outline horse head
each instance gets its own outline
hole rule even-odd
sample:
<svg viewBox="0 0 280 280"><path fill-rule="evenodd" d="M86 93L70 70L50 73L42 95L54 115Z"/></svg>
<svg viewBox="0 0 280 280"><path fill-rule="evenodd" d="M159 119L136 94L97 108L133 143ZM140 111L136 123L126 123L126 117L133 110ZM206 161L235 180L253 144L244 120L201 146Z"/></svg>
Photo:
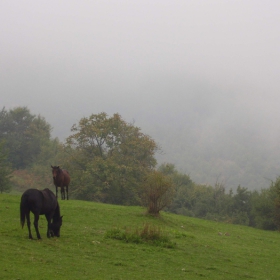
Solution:
<svg viewBox="0 0 280 280"><path fill-rule="evenodd" d="M59 217L59 219L55 221L54 219L53 223L51 223L49 228L50 230L51 236L54 237L52 236L60 237L60 229L62 225L62 218L64 216Z"/></svg>
<svg viewBox="0 0 280 280"><path fill-rule="evenodd" d="M53 179L55 180L57 177L61 172L61 170L59 166L52 166L51 164Z"/></svg>

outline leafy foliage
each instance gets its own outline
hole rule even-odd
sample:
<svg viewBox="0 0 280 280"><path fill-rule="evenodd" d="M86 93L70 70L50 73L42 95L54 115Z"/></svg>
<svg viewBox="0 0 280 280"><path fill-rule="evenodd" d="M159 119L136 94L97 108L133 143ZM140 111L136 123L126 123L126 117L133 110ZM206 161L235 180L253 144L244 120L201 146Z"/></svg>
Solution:
<svg viewBox="0 0 280 280"><path fill-rule="evenodd" d="M11 175L12 169L11 171L10 165L7 159L8 158L8 154L4 147L4 142L0 142L0 192L8 191L11 189L11 185L10 181Z"/></svg>
<svg viewBox="0 0 280 280"><path fill-rule="evenodd" d="M279 176L273 184L272 183L272 188L274 192L274 206L275 204L274 213L274 221L278 228L279 230L280 228L280 178Z"/></svg>
<svg viewBox="0 0 280 280"><path fill-rule="evenodd" d="M70 154L72 168L71 172L72 176L72 185L77 186L74 190L77 198L87 199L109 203L122 204L139 204L139 188L146 174L155 167L156 163L154 155L158 148L155 142L149 136L142 133L139 128L124 121L118 113L109 118L106 113L92 114L89 118L82 118L78 125L73 125L71 131L74 133L66 139L66 151Z"/></svg>
<svg viewBox="0 0 280 280"><path fill-rule="evenodd" d="M280 178L277 178L275 182L272 182L270 188L259 191L250 191L246 188L238 186L235 193L231 189L227 194L223 183L216 182L216 186L199 185L192 182L188 176L184 174L180 174L172 164L162 165L158 168L171 178L176 188L176 193L172 203L166 210L175 213L195 217L225 222L229 223L246 225L268 230L280 229Z"/></svg>
<svg viewBox="0 0 280 280"><path fill-rule="evenodd" d="M250 212L253 221L250 225L255 227L258 228L268 230L273 230L277 229L277 227L275 221L275 202L276 194L274 190L273 183L269 189L262 189L260 192L256 191L253 192L251 198L251 204L252 208Z"/></svg>
<svg viewBox="0 0 280 280"><path fill-rule="evenodd" d="M32 115L29 110L25 107L18 107L8 111L4 107L0 113L0 140L5 140L5 147L9 150L8 159L14 169L21 169L26 168L32 164L41 151L41 148L44 143L50 139L50 133L51 129L50 125L46 122L44 118L39 115L39 116Z"/></svg>

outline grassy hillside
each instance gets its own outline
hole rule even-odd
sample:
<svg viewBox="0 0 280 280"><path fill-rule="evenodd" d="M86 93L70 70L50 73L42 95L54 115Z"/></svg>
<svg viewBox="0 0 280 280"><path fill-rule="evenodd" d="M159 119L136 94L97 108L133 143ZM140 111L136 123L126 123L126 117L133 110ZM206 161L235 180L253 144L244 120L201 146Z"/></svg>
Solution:
<svg viewBox="0 0 280 280"><path fill-rule="evenodd" d="M19 219L19 195L0 194L0 219L1 223L0 232L1 247L0 262L0 279L19 279L23 280L36 279L80 279L225 279L280 279L279 263L280 259L280 232L269 232L241 226L218 223L165 213L159 218L148 217L144 215L145 209L138 207L127 207L72 200L66 201L59 201L64 219L60 238L46 239L46 220L42 215L39 222L42 240L29 240L26 226L21 230ZM171 241L176 243L175 248L167 248L147 243L138 244L104 237L115 229L132 232L143 227L147 224L161 229L163 235L168 236ZM35 237L35 231L32 224L32 231Z"/></svg>

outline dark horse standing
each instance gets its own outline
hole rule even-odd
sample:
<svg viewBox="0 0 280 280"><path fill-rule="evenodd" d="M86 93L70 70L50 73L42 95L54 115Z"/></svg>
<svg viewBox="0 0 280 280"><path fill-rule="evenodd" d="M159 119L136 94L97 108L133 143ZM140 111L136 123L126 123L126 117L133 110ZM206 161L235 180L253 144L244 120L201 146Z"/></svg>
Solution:
<svg viewBox="0 0 280 280"><path fill-rule="evenodd" d="M48 223L47 232L47 238L55 236L60 237L60 228L62 224L62 218L60 215L60 208L56 198L54 194L51 190L47 189L42 190L32 189L28 189L22 194L20 206L20 217L22 228L24 227L25 219L26 217L29 234L29 239L33 239L31 232L30 225L30 210L34 215L34 225L38 239L42 239L39 232L38 225L39 215L45 215Z"/></svg>
<svg viewBox="0 0 280 280"><path fill-rule="evenodd" d="M66 187L67 199L68 201L68 187L70 182L70 178L69 174L67 170L63 170L58 166L52 166L51 164L53 178L53 182L56 188L56 196L57 198L58 187L62 188L61 189L61 199L64 200L65 200L65 192L64 187Z"/></svg>

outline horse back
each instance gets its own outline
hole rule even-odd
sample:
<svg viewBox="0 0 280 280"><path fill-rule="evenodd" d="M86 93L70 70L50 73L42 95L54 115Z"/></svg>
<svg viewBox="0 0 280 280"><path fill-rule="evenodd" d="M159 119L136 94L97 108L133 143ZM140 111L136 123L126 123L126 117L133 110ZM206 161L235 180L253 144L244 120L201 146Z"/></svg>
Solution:
<svg viewBox="0 0 280 280"><path fill-rule="evenodd" d="M64 183L65 185L69 185L70 181L70 176L67 170L63 170L64 179Z"/></svg>
<svg viewBox="0 0 280 280"><path fill-rule="evenodd" d="M57 200L53 192L48 189L41 190L33 189L27 189L23 194L21 200L21 208L24 209L29 210L34 213L43 214L49 213L49 212L54 210L57 206Z"/></svg>

